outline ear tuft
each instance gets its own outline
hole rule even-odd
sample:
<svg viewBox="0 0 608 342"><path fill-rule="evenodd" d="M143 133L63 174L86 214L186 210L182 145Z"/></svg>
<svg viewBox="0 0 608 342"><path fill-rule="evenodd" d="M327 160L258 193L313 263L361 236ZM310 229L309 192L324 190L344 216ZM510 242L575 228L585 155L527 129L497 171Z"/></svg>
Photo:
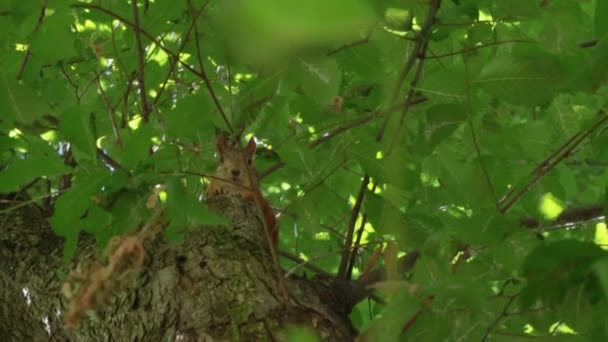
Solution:
<svg viewBox="0 0 608 342"><path fill-rule="evenodd" d="M251 137L246 147L246 152L248 156L252 156L255 152L256 148L256 143L254 139L254 137Z"/></svg>
<svg viewBox="0 0 608 342"><path fill-rule="evenodd" d="M223 153L228 147L228 142L226 136L222 134L217 139L217 148L220 153Z"/></svg>

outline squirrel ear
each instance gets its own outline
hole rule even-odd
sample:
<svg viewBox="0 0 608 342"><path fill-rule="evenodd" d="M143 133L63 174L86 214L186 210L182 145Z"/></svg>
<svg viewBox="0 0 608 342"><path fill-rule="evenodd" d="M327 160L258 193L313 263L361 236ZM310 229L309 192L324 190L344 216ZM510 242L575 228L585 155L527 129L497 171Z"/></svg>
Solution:
<svg viewBox="0 0 608 342"><path fill-rule="evenodd" d="M246 151L247 155L251 156L255 153L256 147L256 143L253 137L251 137L246 147Z"/></svg>
<svg viewBox="0 0 608 342"><path fill-rule="evenodd" d="M217 148L221 155L228 147L227 139L225 135L220 135L217 139Z"/></svg>

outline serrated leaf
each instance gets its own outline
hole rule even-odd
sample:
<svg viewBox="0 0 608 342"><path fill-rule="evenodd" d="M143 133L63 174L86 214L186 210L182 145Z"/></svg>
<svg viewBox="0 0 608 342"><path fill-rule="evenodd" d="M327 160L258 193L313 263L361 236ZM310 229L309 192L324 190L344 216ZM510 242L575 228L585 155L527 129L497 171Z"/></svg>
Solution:
<svg viewBox="0 0 608 342"><path fill-rule="evenodd" d="M95 137L91 125L92 123L91 110L85 106L72 106L62 113L60 117L59 129L64 136L91 159L96 160L96 154Z"/></svg>
<svg viewBox="0 0 608 342"><path fill-rule="evenodd" d="M585 15L580 7L580 3L565 1L555 3L547 9L547 13L543 17L542 27L539 42L550 51L554 53L570 54L578 49L581 41L585 41L589 37L590 29L588 23L590 18Z"/></svg>
<svg viewBox="0 0 608 342"><path fill-rule="evenodd" d="M180 179L176 177L171 177L167 183L167 218L170 223L166 231L171 240L180 239L183 234L190 228L199 225L218 225L227 224L227 220L209 211L206 206L197 199L193 194L189 194L186 190Z"/></svg>
<svg viewBox="0 0 608 342"><path fill-rule="evenodd" d="M101 141L102 148L116 161L123 167L127 169L135 169L142 163L148 160L152 147L153 127L150 125L142 125L134 131L123 129L119 131L121 138L122 145L120 147L114 139L113 134L107 137Z"/></svg>
<svg viewBox="0 0 608 342"><path fill-rule="evenodd" d="M399 341L404 326L416 313L422 306L419 300L410 295L406 288L401 288L399 292L391 297L387 305L384 309L382 315L377 316L366 329L365 328L358 337L365 341Z"/></svg>
<svg viewBox="0 0 608 342"><path fill-rule="evenodd" d="M35 53L40 59L53 63L77 55L76 51L73 44L74 37L70 31L70 27L73 23L74 19L69 11L58 11L44 18L44 22L36 33L32 41L32 53Z"/></svg>
<svg viewBox="0 0 608 342"><path fill-rule="evenodd" d="M576 240L561 240L538 247L527 256L522 267L523 274L527 277L528 282L522 293L521 301L524 307L528 307L538 300L542 300L550 304L560 303L568 289L579 285L586 284L591 280L589 276L594 262L606 257L608 253L595 244ZM545 284L553 284L549 289ZM587 297L592 293L586 293Z"/></svg>
<svg viewBox="0 0 608 342"><path fill-rule="evenodd" d="M215 115L209 95L205 90L200 92L186 97L177 102L175 109L165 115L165 120L167 124L169 133L175 137L182 139L189 139L196 142L203 141L209 141L215 131L214 121L210 116Z"/></svg>
<svg viewBox="0 0 608 342"><path fill-rule="evenodd" d="M484 66L479 75L472 83L496 97L513 104L520 105L539 105L548 103L554 96L556 92L564 86L566 75L562 64L557 57L538 49L530 48L521 48L509 53L502 54L497 56Z"/></svg>
<svg viewBox="0 0 608 342"><path fill-rule="evenodd" d="M334 97L338 95L339 86L342 80L342 73L336 61L330 58L320 59L321 60L303 59L299 59L297 63L302 72L302 76L300 80L302 88L307 95L321 105L330 105Z"/></svg>
<svg viewBox="0 0 608 342"><path fill-rule="evenodd" d="M281 146L277 151L282 161L284 161L288 166L304 171L308 175L313 174L311 166L316 164L317 162L316 158L313 152L309 149L304 147L299 144L293 143L289 143Z"/></svg>
<svg viewBox="0 0 608 342"><path fill-rule="evenodd" d="M101 191L103 186L112 176L107 169L98 169L89 174L82 172L77 173L74 178L74 182L70 190L58 197L55 203L53 216L50 218L49 222L55 233L66 238L77 236L81 229L79 223L85 213L93 203L93 197Z"/></svg>
<svg viewBox="0 0 608 342"><path fill-rule="evenodd" d="M425 134L429 147L431 151L439 144L446 139L463 123L467 116L467 112L464 105L456 104L438 104L429 108L426 113L426 126Z"/></svg>
<svg viewBox="0 0 608 342"><path fill-rule="evenodd" d="M70 167L66 165L57 153L44 141L38 139L29 142L27 155L22 157L13 157L9 163L0 172L0 192L9 192L16 191L37 177L52 177L62 175L73 171Z"/></svg>
<svg viewBox="0 0 608 342"><path fill-rule="evenodd" d="M14 121L25 124L30 124L45 114L49 112L48 104L30 87L23 83L18 82L15 78L10 76L4 72L0 70L0 110L11 122Z"/></svg>

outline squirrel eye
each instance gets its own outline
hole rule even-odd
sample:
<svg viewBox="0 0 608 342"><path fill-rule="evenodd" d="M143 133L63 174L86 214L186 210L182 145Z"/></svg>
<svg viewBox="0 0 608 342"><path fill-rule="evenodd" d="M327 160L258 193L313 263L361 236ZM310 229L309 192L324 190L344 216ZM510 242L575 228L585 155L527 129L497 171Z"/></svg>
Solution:
<svg viewBox="0 0 608 342"><path fill-rule="evenodd" d="M250 166L252 163L252 158L248 158L248 161L247 161Z"/></svg>

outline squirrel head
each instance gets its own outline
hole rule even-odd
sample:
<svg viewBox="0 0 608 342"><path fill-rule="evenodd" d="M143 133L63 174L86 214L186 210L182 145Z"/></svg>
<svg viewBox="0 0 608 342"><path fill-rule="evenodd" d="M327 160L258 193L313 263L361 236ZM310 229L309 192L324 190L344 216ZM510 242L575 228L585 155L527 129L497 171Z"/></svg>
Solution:
<svg viewBox="0 0 608 342"><path fill-rule="evenodd" d="M255 169L254 160L256 145L254 138L251 138L245 147L242 147L238 138L234 139L230 139L221 134L217 141L217 149L219 156L219 164L217 170L216 176L235 185L247 188L255 188L257 185L257 174Z"/></svg>

